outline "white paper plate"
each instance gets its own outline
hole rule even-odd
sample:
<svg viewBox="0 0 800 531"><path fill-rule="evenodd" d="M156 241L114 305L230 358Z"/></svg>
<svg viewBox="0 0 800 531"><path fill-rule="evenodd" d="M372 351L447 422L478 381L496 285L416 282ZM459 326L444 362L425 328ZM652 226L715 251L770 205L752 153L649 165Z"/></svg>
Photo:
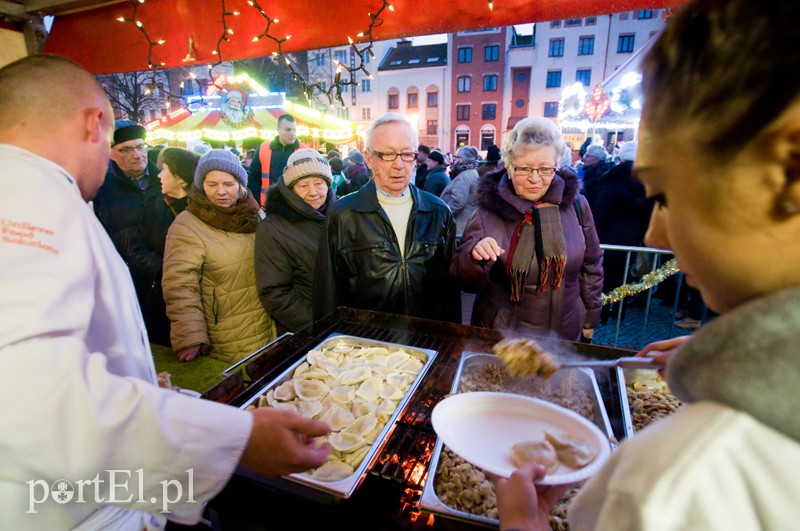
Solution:
<svg viewBox="0 0 800 531"><path fill-rule="evenodd" d="M502 477L509 477L516 468L511 456L511 448L515 443L544 439L543 430L566 435L586 445L597 456L589 465L576 470L562 464L555 473L547 476L537 483L544 485L560 485L583 481L596 473L610 454L610 443L600 429L583 417L567 409L542 400L515 394L491 392L469 392L448 396L434 407L431 418L434 429L445 445L462 458L483 470Z"/></svg>
<svg viewBox="0 0 800 531"><path fill-rule="evenodd" d="M190 389L186 389L182 388L178 390L177 391L177 392L190 396L197 397L201 397L201 393L198 392Z"/></svg>

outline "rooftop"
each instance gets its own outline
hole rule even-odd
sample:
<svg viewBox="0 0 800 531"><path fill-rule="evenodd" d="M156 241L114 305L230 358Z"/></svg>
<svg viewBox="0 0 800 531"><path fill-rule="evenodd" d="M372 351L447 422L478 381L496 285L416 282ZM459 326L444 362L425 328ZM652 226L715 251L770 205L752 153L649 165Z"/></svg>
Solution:
<svg viewBox="0 0 800 531"><path fill-rule="evenodd" d="M417 46L413 46L411 41L407 40L402 40L398 42L396 47L391 48L378 70L384 71L441 66L447 66L447 43L443 43Z"/></svg>

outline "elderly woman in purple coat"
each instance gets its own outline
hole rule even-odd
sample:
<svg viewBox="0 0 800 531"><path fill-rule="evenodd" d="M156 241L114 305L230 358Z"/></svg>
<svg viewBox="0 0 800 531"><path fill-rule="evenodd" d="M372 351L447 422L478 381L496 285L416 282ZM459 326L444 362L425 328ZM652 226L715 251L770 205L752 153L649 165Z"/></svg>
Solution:
<svg viewBox="0 0 800 531"><path fill-rule="evenodd" d="M575 173L568 168L557 170L557 160L567 148L559 131L552 121L542 118L529 118L519 122L507 137L503 152L505 167L483 177L478 189L478 208L466 228L451 261L450 273L465 291L477 293L471 320L472 325L531 335L554 336L568 340L590 340L600 316L603 279L602 253L588 202L579 192L580 184Z"/></svg>

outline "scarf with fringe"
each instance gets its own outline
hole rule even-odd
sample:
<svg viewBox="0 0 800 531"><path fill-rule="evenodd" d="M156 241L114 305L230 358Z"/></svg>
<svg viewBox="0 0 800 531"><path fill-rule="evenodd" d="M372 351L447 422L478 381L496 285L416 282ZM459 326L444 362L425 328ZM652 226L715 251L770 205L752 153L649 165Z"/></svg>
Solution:
<svg viewBox="0 0 800 531"><path fill-rule="evenodd" d="M515 230L510 244L507 262L507 273L511 282L511 290L510 301L519 303L523 296L527 277L534 259L538 262L539 275L537 287L537 291L542 292L549 287L559 289L562 285L566 262L566 244L558 205L538 201L524 216L523 220Z"/></svg>
<svg viewBox="0 0 800 531"><path fill-rule="evenodd" d="M186 209L208 225L223 231L239 233L254 233L262 215L262 210L247 189L244 197L240 198L234 206L226 208L218 207L201 191L193 185L189 191L189 201Z"/></svg>

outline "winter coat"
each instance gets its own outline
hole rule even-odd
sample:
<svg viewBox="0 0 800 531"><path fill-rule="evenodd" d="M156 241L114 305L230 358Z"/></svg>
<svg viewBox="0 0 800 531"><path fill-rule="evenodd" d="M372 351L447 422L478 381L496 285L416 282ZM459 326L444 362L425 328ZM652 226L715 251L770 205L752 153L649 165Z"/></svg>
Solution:
<svg viewBox="0 0 800 531"><path fill-rule="evenodd" d="M446 167L442 166L437 166L428 172L425 182L425 191L439 197L448 184L451 182L449 177L446 173Z"/></svg>
<svg viewBox="0 0 800 531"><path fill-rule="evenodd" d="M321 246L315 282L315 318L323 317L339 306L343 306L461 323L460 294L448 277L447 268L453 251L456 235L455 222L448 207L438 198L409 185L413 200L406 237L404 256L400 251L396 235L387 215L378 202L375 182L371 180L357 192L340 199L329 212L325 244Z"/></svg>
<svg viewBox="0 0 800 531"><path fill-rule="evenodd" d="M168 232L164 262L163 289L168 315L172 323L171 332L172 348L176 352L198 345L210 346L209 356L231 364L250 354L276 337L275 325L261 304L256 287L253 258L254 254L255 234L230 232L212 227L188 211L184 211L175 219Z"/></svg>
<svg viewBox="0 0 800 531"><path fill-rule="evenodd" d="M279 183L269 188L267 196L267 216L256 228L255 253L255 278L259 296L263 305L275 321L288 331L297 332L313 323L313 287L317 256L325 222L324 212L336 201L333 191L329 188L327 201L320 210L315 210L283 183Z"/></svg>
<svg viewBox="0 0 800 531"><path fill-rule="evenodd" d="M95 213L130 270L149 336L152 341L161 344L168 345L168 321L164 311L164 306L160 287L163 258L163 248L159 249L142 227L143 220L148 219L155 215L153 208L162 200L161 185L158 175L159 171L152 163L148 163L146 180L148 184L147 190L143 190L117 166L116 162L110 161L104 182L93 201Z"/></svg>
<svg viewBox="0 0 800 531"><path fill-rule="evenodd" d="M474 211L477 209L477 187L479 179L478 171L474 169L469 169L460 173L454 180L449 183L441 194L441 198L450 208L455 218L457 226L457 230L459 234L463 234L465 228Z"/></svg>
<svg viewBox="0 0 800 531"><path fill-rule="evenodd" d="M267 188L281 179L289 158L296 150L309 147L308 145L297 140L291 145L284 145L280 142L280 138L276 135L269 143L264 142L256 149L248 171L248 188L253 196L261 204L265 204L265 195Z"/></svg>
<svg viewBox="0 0 800 531"><path fill-rule="evenodd" d="M647 199L643 184L632 176L633 161L626 161L612 168L602 176L597 184L596 200L592 210L600 243L629 246L638 246L642 244L649 222L652 205ZM623 284L626 279L625 273L627 257L625 252L611 251L606 254L604 261L604 291L608 292ZM626 280L631 281L630 274Z"/></svg>
<svg viewBox="0 0 800 531"><path fill-rule="evenodd" d="M706 324L691 337L670 360L666 379L672 393L686 404L679 411L652 424L621 444L600 471L582 487L569 509L570 528L577 531L593 529L636 530L783 530L796 529L798 520L797 496L800 489L800 418L797 414L797 390L800 385L799 341L797 331L800 327L800 288L779 291L748 302Z"/></svg>
<svg viewBox="0 0 800 531"><path fill-rule="evenodd" d="M521 303L515 303L510 301L510 281L506 270L509 246L514 232L533 203L516 195L504 169L485 175L478 185L478 208L466 228L450 265L450 275L459 282L464 290L477 293L471 320L472 325L495 329L512 330L546 336L552 332L562 339L579 340L582 328L593 329L599 321L601 307L602 273L602 251L599 246L592 215L584 197L578 194L578 180L573 172L556 175L542 201L559 205L560 218L566 245L567 259L562 286L556 290L549 288L542 292L537 291L538 263L533 259ZM471 253L477 243L486 236L492 236L505 251L496 262L474 260Z"/></svg>
<svg viewBox="0 0 800 531"><path fill-rule="evenodd" d="M582 166L582 193L586 198L593 212L597 204L597 197L600 190L602 177L614 166L613 162L604 162L600 161L590 166Z"/></svg>
<svg viewBox="0 0 800 531"><path fill-rule="evenodd" d="M370 174L365 164L361 164L350 161L350 163L346 169L345 174L350 186L350 191L357 191L370 180Z"/></svg>

